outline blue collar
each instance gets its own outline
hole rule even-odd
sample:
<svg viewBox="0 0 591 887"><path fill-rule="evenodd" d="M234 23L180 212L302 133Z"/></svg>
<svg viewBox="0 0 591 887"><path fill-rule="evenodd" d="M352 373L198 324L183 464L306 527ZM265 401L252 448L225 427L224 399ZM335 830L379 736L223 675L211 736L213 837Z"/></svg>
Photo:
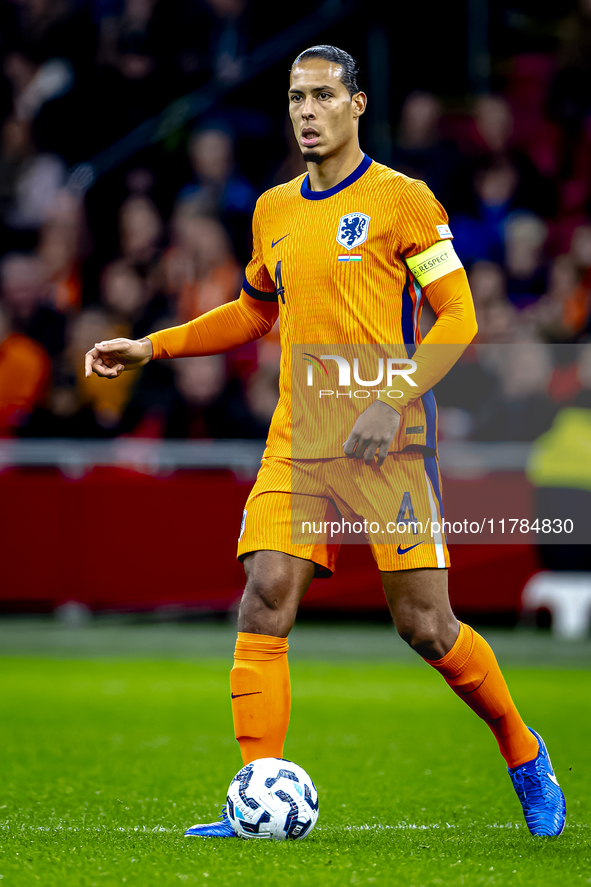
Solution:
<svg viewBox="0 0 591 887"><path fill-rule="evenodd" d="M338 184L329 189L321 191L312 191L309 187L309 174L304 178L301 188L301 194L305 199L312 200L322 200L330 197L338 193L352 184L362 176L373 162L365 153L364 157L359 165L351 174Z"/></svg>

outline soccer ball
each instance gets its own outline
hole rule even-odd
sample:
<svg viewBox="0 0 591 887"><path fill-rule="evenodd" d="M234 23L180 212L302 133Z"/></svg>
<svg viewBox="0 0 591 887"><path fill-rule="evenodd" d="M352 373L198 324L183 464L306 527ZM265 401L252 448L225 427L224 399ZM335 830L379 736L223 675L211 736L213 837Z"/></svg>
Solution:
<svg viewBox="0 0 591 887"><path fill-rule="evenodd" d="M304 838L313 828L318 816L318 793L308 774L299 766L287 760L278 758L260 758L246 765L236 774L229 787L227 795L227 814L238 836L245 838L257 838L277 840L292 840Z"/></svg>

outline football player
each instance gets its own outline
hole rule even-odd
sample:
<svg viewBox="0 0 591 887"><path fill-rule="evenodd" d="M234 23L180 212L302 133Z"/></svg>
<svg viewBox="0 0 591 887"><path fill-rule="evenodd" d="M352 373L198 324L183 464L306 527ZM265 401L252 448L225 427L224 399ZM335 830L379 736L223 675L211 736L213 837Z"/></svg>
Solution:
<svg viewBox="0 0 591 887"><path fill-rule="evenodd" d="M334 569L339 541L315 530L326 527L329 507L343 519L362 522L382 577L385 594L398 632L493 731L533 835L560 835L565 823L565 803L542 738L521 720L489 643L470 627L457 621L449 605L447 578L449 555L441 528L442 510L436 439L436 409L431 387L443 377L475 335L477 326L466 274L454 250L447 215L426 185L371 160L359 147L358 128L368 100L357 84L357 64L347 52L324 44L304 50L292 64L288 96L290 119L309 172L260 196L253 217L253 251L239 299L183 325L137 340L119 339L98 343L87 354L86 369L108 379L157 359L223 353L267 334L279 316L282 353L279 401L271 425L261 468L244 512L237 552L248 578L240 606L231 691L235 733L245 763L264 757L282 757L290 713L288 638L300 602L314 576L329 576ZM366 383L347 390L347 365L358 381L367 348L375 355L395 352L379 389ZM309 365L312 372L325 373L326 387L313 407L304 399L311 378L298 382ZM187 836L234 836L224 811L219 822L191 827ZM426 298L437 318L423 342L418 322ZM396 534L384 543L382 531L387 515L394 518ZM344 372L338 386L328 378L330 369ZM307 540L299 530L309 523L315 531Z"/></svg>

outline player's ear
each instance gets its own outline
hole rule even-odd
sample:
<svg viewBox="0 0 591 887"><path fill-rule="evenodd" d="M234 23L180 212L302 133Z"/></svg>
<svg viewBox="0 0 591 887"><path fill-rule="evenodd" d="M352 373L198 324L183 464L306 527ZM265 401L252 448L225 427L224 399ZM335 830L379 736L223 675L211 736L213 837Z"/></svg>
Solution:
<svg viewBox="0 0 591 887"><path fill-rule="evenodd" d="M365 112L367 104L367 98L366 94L362 92L357 92L359 93L354 94L351 99L353 108L353 114L354 118L358 118Z"/></svg>

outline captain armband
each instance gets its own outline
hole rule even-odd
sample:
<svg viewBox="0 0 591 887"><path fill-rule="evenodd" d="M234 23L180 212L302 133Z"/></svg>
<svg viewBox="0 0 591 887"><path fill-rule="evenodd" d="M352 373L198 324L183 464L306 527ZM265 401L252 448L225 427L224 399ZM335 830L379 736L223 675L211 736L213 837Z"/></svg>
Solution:
<svg viewBox="0 0 591 887"><path fill-rule="evenodd" d="M420 286L423 287L458 269L464 267L455 251L452 243L448 240L442 240L437 242L420 254L406 258L406 263L410 271Z"/></svg>

